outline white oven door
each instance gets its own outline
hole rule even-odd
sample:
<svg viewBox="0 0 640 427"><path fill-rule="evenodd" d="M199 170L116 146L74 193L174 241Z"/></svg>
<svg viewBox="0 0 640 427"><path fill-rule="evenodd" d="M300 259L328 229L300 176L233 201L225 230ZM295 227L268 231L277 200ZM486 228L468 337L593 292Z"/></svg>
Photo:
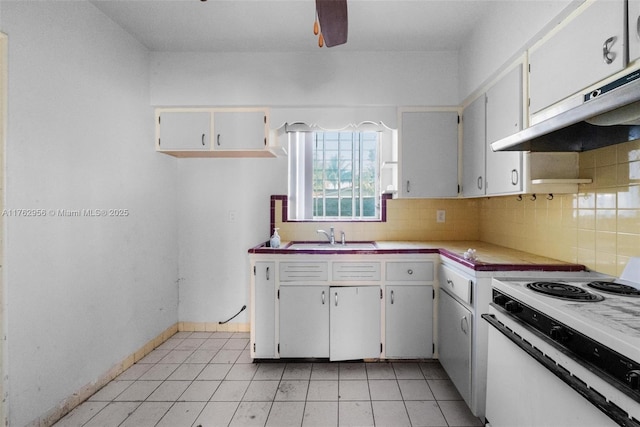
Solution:
<svg viewBox="0 0 640 427"><path fill-rule="evenodd" d="M490 324L488 341L487 399L486 413L487 425L493 427L518 427L522 426L533 427L602 427L619 425L605 414L494 327ZM522 336L516 324L509 324L509 320L490 307L490 313L495 315L498 320ZM537 345L530 339L536 337L526 336L532 345Z"/></svg>

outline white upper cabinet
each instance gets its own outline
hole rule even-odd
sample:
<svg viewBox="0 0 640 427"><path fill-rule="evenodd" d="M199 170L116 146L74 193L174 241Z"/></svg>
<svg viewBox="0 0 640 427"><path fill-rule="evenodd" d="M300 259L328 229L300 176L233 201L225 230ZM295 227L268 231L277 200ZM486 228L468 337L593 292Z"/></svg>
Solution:
<svg viewBox="0 0 640 427"><path fill-rule="evenodd" d="M578 189L578 184L592 182L588 179L578 179L578 152L526 153L515 151L493 152L490 143L521 130L524 117L523 88L523 65L520 61L484 93L464 109L462 116L463 131L462 162L462 196L467 197L476 197L511 194L534 193L575 193Z"/></svg>
<svg viewBox="0 0 640 427"><path fill-rule="evenodd" d="M482 196L486 193L485 177L486 135L486 122L485 118L486 102L486 98L483 94L465 108L462 115L463 134L462 155L462 194L466 197Z"/></svg>
<svg viewBox="0 0 640 427"><path fill-rule="evenodd" d="M486 92L486 194L494 195L500 194L516 193L522 191L522 153L518 151L512 151L494 152L491 148L491 143L500 139L516 133L522 129L523 109L523 85L522 64L520 64L503 77Z"/></svg>
<svg viewBox="0 0 640 427"><path fill-rule="evenodd" d="M629 49L629 62L640 59L640 0L628 0L628 27Z"/></svg>
<svg viewBox="0 0 640 427"><path fill-rule="evenodd" d="M402 111L401 116L400 149L400 171L401 179L400 198L456 197L458 193L458 111Z"/></svg>
<svg viewBox="0 0 640 427"><path fill-rule="evenodd" d="M160 152L178 157L275 157L273 149L268 143L269 127L268 112L267 108L232 108L228 109L212 108L158 108L156 112L156 150Z"/></svg>
<svg viewBox="0 0 640 427"><path fill-rule="evenodd" d="M264 111L225 111L225 112L214 112L214 121L215 149L234 149L232 150L245 149L260 150L266 148L267 142L266 115Z"/></svg>
<svg viewBox="0 0 640 427"><path fill-rule="evenodd" d="M566 24L552 31L550 35L529 50L530 73L529 77L530 91L530 111L533 115L565 98L578 92L621 70L626 66L625 9L626 2L622 0L599 0L591 2L586 2Z"/></svg>
<svg viewBox="0 0 640 427"><path fill-rule="evenodd" d="M166 111L158 114L158 126L161 131L161 135L157 138L157 148L163 150L210 150L211 128L211 115L207 112Z"/></svg>

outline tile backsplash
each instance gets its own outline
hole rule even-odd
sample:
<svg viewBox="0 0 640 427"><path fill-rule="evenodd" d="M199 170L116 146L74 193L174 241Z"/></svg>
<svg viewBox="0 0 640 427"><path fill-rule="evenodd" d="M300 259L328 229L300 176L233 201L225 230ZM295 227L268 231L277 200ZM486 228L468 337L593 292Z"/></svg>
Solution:
<svg viewBox="0 0 640 427"><path fill-rule="evenodd" d="M537 194L534 201L532 195L523 195L521 200L515 196L508 196L472 199L395 199L387 201L386 222L282 222L282 200L276 199L273 218L283 240L319 240L316 230L333 225L337 233L344 230L348 240L409 240L413 241L478 240L557 259L586 265L590 269L618 276L630 256L640 256L640 140L580 153L580 177L594 179L592 184L580 185L578 194L557 195ZM445 222L437 222L438 210L445 210Z"/></svg>
<svg viewBox="0 0 640 427"><path fill-rule="evenodd" d="M514 196L485 199L480 200L480 240L562 260L586 265L590 269L618 276L631 256L640 256L640 140L629 142L580 153L580 178L592 178L592 184L579 185L579 193L570 195L554 195L553 200L548 200L547 195L537 195L535 202L528 196L523 196L523 201L517 201Z"/></svg>
<svg viewBox="0 0 640 427"><path fill-rule="evenodd" d="M338 237L340 231L344 231L348 241L393 240L418 241L453 240L477 240L479 236L478 221L478 200L472 199L465 200L455 199L391 199L387 201L386 214L386 221L354 222L282 222L282 206L283 200L275 200L274 219L275 226L280 228L279 232L283 241L298 240L320 240L321 236L317 234L317 229L326 229L333 224ZM437 214L438 210L445 211L445 222L437 222Z"/></svg>

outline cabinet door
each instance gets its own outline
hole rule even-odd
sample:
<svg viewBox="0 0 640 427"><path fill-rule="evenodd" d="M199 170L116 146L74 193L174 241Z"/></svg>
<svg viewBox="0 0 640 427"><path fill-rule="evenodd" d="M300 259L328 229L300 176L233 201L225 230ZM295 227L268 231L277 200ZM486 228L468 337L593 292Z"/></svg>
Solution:
<svg viewBox="0 0 640 427"><path fill-rule="evenodd" d="M530 65L530 105L531 113L535 113L621 70L626 66L625 55L625 1L599 0L594 2L541 45L530 51L529 59Z"/></svg>
<svg viewBox="0 0 640 427"><path fill-rule="evenodd" d="M628 0L628 26L629 48L629 62L640 59L640 0Z"/></svg>
<svg viewBox="0 0 640 427"><path fill-rule="evenodd" d="M219 150L232 149L266 149L266 116L263 111L253 112L244 112L214 112L214 149Z"/></svg>
<svg viewBox="0 0 640 427"><path fill-rule="evenodd" d="M455 197L458 192L458 114L454 112L403 112L401 118L401 183L400 196L407 198L442 197Z"/></svg>
<svg viewBox="0 0 640 427"><path fill-rule="evenodd" d="M280 286L279 292L280 312L280 357L303 357L324 358L329 357L329 286L296 285Z"/></svg>
<svg viewBox="0 0 640 427"><path fill-rule="evenodd" d="M486 151L485 144L486 139L485 128L485 95L478 98L468 106L465 109L462 116L463 130L463 144L462 161L463 165L462 176L462 192L464 196L480 196L485 194L485 155Z"/></svg>
<svg viewBox="0 0 640 427"><path fill-rule="evenodd" d="M438 333L439 341L438 345L439 361L466 402L470 405L471 391L471 358L472 316L470 311L446 292L441 291L439 299Z"/></svg>
<svg viewBox="0 0 640 427"><path fill-rule="evenodd" d="M381 335L380 329L381 309L380 286L362 286L356 287L346 286L344 287L330 287L330 360L349 360L380 357Z"/></svg>
<svg viewBox="0 0 640 427"><path fill-rule="evenodd" d="M159 132L158 147L162 150L210 150L211 114L208 112L162 112L159 116Z"/></svg>
<svg viewBox="0 0 640 427"><path fill-rule="evenodd" d="M256 358L272 358L276 356L275 339L275 306L276 302L275 279L275 262L256 262L255 267L253 305L253 319L251 332L253 337L253 350Z"/></svg>
<svg viewBox="0 0 640 427"><path fill-rule="evenodd" d="M429 358L433 356L433 286L419 285L393 285L386 287L385 314L385 354L387 358Z"/></svg>
<svg viewBox="0 0 640 427"><path fill-rule="evenodd" d="M522 152L516 151L494 152L489 145L493 142L516 133L522 129L522 100L523 96L522 77L522 65L519 65L506 75L497 83L486 92L486 194L490 195L520 192L522 188Z"/></svg>

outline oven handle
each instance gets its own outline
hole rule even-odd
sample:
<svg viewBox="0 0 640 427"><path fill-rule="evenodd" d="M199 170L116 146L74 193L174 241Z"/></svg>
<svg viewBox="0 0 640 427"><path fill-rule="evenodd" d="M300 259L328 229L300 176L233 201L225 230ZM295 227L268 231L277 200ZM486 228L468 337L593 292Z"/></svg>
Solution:
<svg viewBox="0 0 640 427"><path fill-rule="evenodd" d="M574 377L567 371L561 368L548 358L541 353L537 352L532 346L517 335L503 324L492 314L482 314L481 317L500 332L513 343L581 395L617 423L622 426L635 427L640 427L640 423L630 419L626 413L618 407L606 401L604 397L587 386L582 382Z"/></svg>

